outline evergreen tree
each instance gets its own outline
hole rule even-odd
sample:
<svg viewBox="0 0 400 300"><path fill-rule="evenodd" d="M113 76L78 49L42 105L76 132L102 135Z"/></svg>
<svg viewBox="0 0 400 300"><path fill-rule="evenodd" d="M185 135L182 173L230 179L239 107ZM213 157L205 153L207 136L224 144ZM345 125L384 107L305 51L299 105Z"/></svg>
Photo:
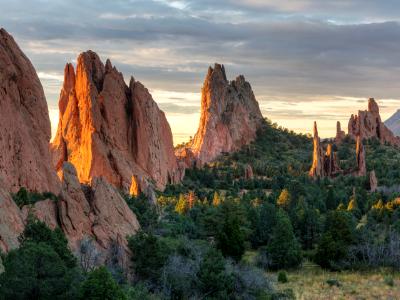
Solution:
<svg viewBox="0 0 400 300"><path fill-rule="evenodd" d="M299 244L295 237L293 232L293 228L289 218L284 211L280 210L277 214L277 221L272 234L271 240L266 249L267 251L267 255L270 260L270 268L273 269L290 268L299 266L302 260L301 249Z"/></svg>
<svg viewBox="0 0 400 300"><path fill-rule="evenodd" d="M216 238L217 242L217 247L220 249L224 256L229 256L238 261L240 260L245 250L245 243L246 235L245 230L242 226L244 222L244 218L243 214L238 206L231 200L228 200L223 202L220 208L219 218L221 222L217 232Z"/></svg>
<svg viewBox="0 0 400 300"><path fill-rule="evenodd" d="M94 270L89 273L87 279L83 283L79 291L79 299L84 300L123 300L127 299L127 298L122 289L118 285L112 277L109 271L105 267L101 267Z"/></svg>
<svg viewBox="0 0 400 300"><path fill-rule="evenodd" d="M329 212L326 219L324 232L318 245L315 260L319 265L325 268L336 268L338 264L347 256L348 247L355 241L355 223L351 214L345 211L339 210Z"/></svg>

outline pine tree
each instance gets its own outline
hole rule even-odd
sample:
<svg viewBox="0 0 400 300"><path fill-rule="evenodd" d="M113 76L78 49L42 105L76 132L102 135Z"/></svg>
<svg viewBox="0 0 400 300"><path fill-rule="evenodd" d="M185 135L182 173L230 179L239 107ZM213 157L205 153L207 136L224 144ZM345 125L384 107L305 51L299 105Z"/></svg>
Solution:
<svg viewBox="0 0 400 300"><path fill-rule="evenodd" d="M299 244L293 232L293 228L289 218L284 211L280 210L277 215L277 222L273 230L271 240L267 247L267 255L270 260L270 268L273 269L290 268L299 266L302 260L301 249Z"/></svg>

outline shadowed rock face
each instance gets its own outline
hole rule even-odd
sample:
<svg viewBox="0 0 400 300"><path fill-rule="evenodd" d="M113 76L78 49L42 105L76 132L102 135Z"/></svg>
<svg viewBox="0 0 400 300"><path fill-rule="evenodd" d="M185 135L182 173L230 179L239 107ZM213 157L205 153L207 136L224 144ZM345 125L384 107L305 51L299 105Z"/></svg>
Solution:
<svg viewBox="0 0 400 300"><path fill-rule="evenodd" d="M400 138L395 136L386 125L382 122L380 117L378 104L376 102L373 98L370 98L368 102L368 110L358 112L358 115L351 115L348 126L348 133L350 137L356 140L359 135L363 139L377 138L381 143L388 143L396 146L400 146Z"/></svg>
<svg viewBox="0 0 400 300"><path fill-rule="evenodd" d="M188 151L179 149L176 155L186 161L192 155L192 162L195 161L200 166L215 159L219 155L224 152L230 152L238 150L255 139L257 130L260 128L263 122L263 117L250 85L242 75L237 77L234 81L229 82L226 77L225 70L223 65L215 64L214 68L210 67L204 82L202 90L201 107L201 116L198 130L193 139L188 146L192 154L184 153Z"/></svg>
<svg viewBox="0 0 400 300"><path fill-rule="evenodd" d="M23 219L20 211L18 207L13 200L7 189L0 178L0 250L3 252L7 252L12 249L18 247L19 243L18 239L19 235L23 232L24 226Z"/></svg>
<svg viewBox="0 0 400 300"><path fill-rule="evenodd" d="M154 181L156 188L163 189L168 182L175 183L181 179L173 147L172 134L168 123L163 112L159 109L146 88L140 83L131 78L129 87L125 84L123 76L107 59L105 67L97 54L90 50L81 54L78 58L76 72L71 64L67 64L65 68L64 83L60 96L59 104L60 116L57 134L51 147L53 155L53 163L59 171L64 161L69 161L76 167L79 179L82 183L91 183L94 177L102 177L115 186L128 192L132 184L132 177L139 178L144 182Z"/></svg>
<svg viewBox="0 0 400 300"><path fill-rule="evenodd" d="M17 192L22 186L29 190L42 192L47 191L58 193L60 186L59 181L54 170L51 165L51 159L48 147L51 135L51 131L47 105L42 87L35 70L29 60L20 49L14 40L4 29L0 29L0 176L3 180L6 191Z"/></svg>
<svg viewBox="0 0 400 300"><path fill-rule="evenodd" d="M357 170L356 175L361 176L365 176L367 172L366 169L366 158L365 149L360 136L357 137L356 146L356 152Z"/></svg>
<svg viewBox="0 0 400 300"><path fill-rule="evenodd" d="M139 230L140 226L134 213L130 210L125 201L114 187L101 178L94 178L91 187L87 186L83 186L79 183L76 171L73 165L69 163L64 163L61 176L63 184L59 202L58 203L58 215L60 226L68 239L70 247L76 252L78 251L80 244L85 238L93 239L96 248L102 256L102 261L109 259L111 249L113 245L118 245L123 249L125 254L129 252L126 238L133 235Z"/></svg>

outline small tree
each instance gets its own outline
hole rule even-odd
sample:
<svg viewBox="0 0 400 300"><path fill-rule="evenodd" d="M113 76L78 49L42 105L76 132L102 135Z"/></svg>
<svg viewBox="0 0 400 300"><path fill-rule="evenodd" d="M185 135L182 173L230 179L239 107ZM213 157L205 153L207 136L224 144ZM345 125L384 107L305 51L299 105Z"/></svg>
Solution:
<svg viewBox="0 0 400 300"><path fill-rule="evenodd" d="M246 235L245 230L243 227L244 219L241 212L239 207L232 200L224 201L220 207L220 212L218 217L222 222L219 227L216 234L217 246L220 249L224 256L229 256L238 261L240 260L245 250L245 245Z"/></svg>
<svg viewBox="0 0 400 300"><path fill-rule="evenodd" d="M212 202L213 207L214 206L219 206L221 203L221 199L217 191L215 191L214 194Z"/></svg>
<svg viewBox="0 0 400 300"><path fill-rule="evenodd" d="M282 208L286 210L287 210L290 208L291 202L291 196L288 190L287 189L283 189L280 194L277 200L277 205Z"/></svg>
<svg viewBox="0 0 400 300"><path fill-rule="evenodd" d="M183 194L180 194L179 197L178 201L175 206L175 211L180 214L184 214L188 211L188 207L187 202Z"/></svg>
<svg viewBox="0 0 400 300"><path fill-rule="evenodd" d="M85 280L80 288L79 295L79 299L86 300L123 300L127 299L125 294L112 277L105 267L101 267L90 272L86 280Z"/></svg>
<svg viewBox="0 0 400 300"><path fill-rule="evenodd" d="M227 275L225 269L225 261L223 257L219 251L211 247L205 254L202 260L197 276L200 284L200 288L204 294L204 298L209 297L214 297L217 299L221 299L228 298L227 291L231 289L232 281Z"/></svg>
<svg viewBox="0 0 400 300"><path fill-rule="evenodd" d="M299 266L302 260L301 249L299 244L294 235L292 225L287 215L284 211L280 210L277 215L277 222L274 228L271 240L266 249L269 260L270 267L271 269L290 268Z"/></svg>
<svg viewBox="0 0 400 300"><path fill-rule="evenodd" d="M142 279L157 280L159 277L159 271L164 265L168 256L168 249L164 242L161 241L158 237L151 233L147 233L140 231L134 236L129 239L128 245L132 253L132 260L134 269L137 275Z"/></svg>
<svg viewBox="0 0 400 300"><path fill-rule="evenodd" d="M352 215L346 211L337 210L329 213L328 214L326 219L324 232L318 244L315 260L319 265L325 268L335 268L339 262L345 259L348 253L348 249L355 239L354 233L355 229L355 224Z"/></svg>

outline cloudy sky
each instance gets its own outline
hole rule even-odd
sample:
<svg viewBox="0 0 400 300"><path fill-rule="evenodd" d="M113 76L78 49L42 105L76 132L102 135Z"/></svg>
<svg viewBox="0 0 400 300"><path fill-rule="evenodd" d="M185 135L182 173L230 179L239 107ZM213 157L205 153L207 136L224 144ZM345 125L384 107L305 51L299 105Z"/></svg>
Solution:
<svg viewBox="0 0 400 300"><path fill-rule="evenodd" d="M13 35L23 50L33 62L45 89L53 126L57 123L57 101L66 62L76 62L77 54L91 48L104 59L109 58L128 79L132 75L148 87L161 108L165 111L172 127L175 144L195 133L199 121L200 90L208 66L215 62L224 63L229 79L242 73L251 84L264 115L281 125L299 132L311 132L313 119L318 121L320 134L325 137L334 135L337 119L345 128L350 114L366 108L368 97L375 97L380 104L383 120L400 108L400 1L346 0L327 1L313 0L175 0L0 0L1 13L0 25Z"/></svg>

